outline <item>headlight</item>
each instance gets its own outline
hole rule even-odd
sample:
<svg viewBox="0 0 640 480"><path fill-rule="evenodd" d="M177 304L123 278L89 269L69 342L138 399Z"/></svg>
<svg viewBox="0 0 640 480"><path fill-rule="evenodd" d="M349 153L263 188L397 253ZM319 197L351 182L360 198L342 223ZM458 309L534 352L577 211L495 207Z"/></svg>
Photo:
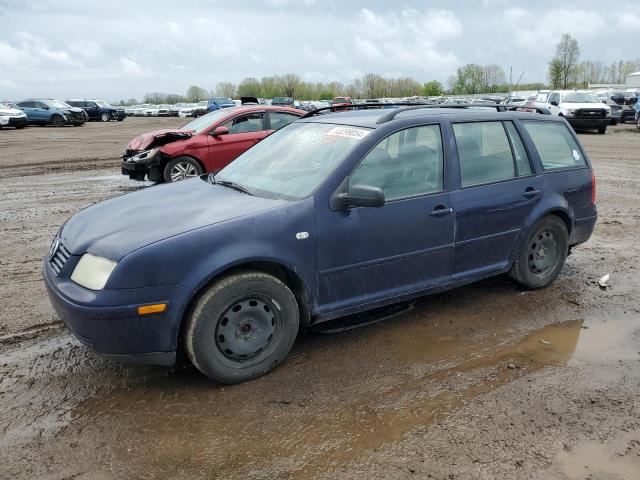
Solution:
<svg viewBox="0 0 640 480"><path fill-rule="evenodd" d="M153 160L158 153L161 147L158 147L153 149L141 152L130 159L130 161L143 164L148 163Z"/></svg>
<svg viewBox="0 0 640 480"><path fill-rule="evenodd" d="M80 285L91 290L100 290L104 288L111 274L117 265L116 262L86 252L81 258L74 270L71 276L71 280Z"/></svg>

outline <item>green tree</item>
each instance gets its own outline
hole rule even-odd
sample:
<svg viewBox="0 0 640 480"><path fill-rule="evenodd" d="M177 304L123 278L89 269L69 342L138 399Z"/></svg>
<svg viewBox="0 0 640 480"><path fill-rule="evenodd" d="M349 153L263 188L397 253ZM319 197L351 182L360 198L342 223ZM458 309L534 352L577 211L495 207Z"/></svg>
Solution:
<svg viewBox="0 0 640 480"><path fill-rule="evenodd" d="M455 82L453 86L453 94L473 94L480 93L482 89L484 78L484 70L482 66L475 64L468 64L457 69L455 78Z"/></svg>
<svg viewBox="0 0 640 480"><path fill-rule="evenodd" d="M249 96L262 97L262 89L260 83L256 78L252 77L247 77L241 81L237 88L237 96Z"/></svg>
<svg viewBox="0 0 640 480"><path fill-rule="evenodd" d="M563 75L563 70L562 63L560 59L554 57L549 63L548 72L548 78L551 89L556 89L561 88Z"/></svg>
<svg viewBox="0 0 640 480"><path fill-rule="evenodd" d="M436 80L432 80L424 84L422 88L422 96L441 96L444 92L444 88L442 84Z"/></svg>

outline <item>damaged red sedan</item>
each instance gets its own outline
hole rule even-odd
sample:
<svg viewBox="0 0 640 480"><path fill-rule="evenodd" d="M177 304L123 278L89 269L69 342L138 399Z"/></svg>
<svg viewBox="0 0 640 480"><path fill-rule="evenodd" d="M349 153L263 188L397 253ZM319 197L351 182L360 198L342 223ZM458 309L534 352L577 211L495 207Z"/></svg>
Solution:
<svg viewBox="0 0 640 480"><path fill-rule="evenodd" d="M296 120L306 112L292 108L255 105L217 110L198 118L178 129L164 129L140 135L131 141L122 155L122 173L132 179L141 181L146 179L156 182L173 182L200 175L206 172L217 172L245 151L274 131Z"/></svg>

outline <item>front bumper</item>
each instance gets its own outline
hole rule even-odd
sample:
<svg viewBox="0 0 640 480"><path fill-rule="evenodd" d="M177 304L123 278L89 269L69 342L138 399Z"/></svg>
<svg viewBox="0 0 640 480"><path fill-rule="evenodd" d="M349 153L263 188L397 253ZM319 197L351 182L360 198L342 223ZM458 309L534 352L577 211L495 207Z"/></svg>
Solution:
<svg viewBox="0 0 640 480"><path fill-rule="evenodd" d="M575 129L596 129L607 126L611 124L611 117L589 118L576 118L566 117L566 119L571 126Z"/></svg>
<svg viewBox="0 0 640 480"><path fill-rule="evenodd" d="M190 297L190 290L180 286L170 286L117 290L91 291L71 282L64 270L58 276L45 257L43 268L43 275L50 300L57 314L76 337L86 346L101 356L130 362L163 365L174 365L178 343L178 333L183 311L183 307ZM168 309L162 313L141 316L137 312L137 306L156 303L168 303Z"/></svg>
<svg viewBox="0 0 640 480"><path fill-rule="evenodd" d="M15 127L19 128L26 127L28 123L27 116L19 117L14 117L0 116L0 126L4 126Z"/></svg>

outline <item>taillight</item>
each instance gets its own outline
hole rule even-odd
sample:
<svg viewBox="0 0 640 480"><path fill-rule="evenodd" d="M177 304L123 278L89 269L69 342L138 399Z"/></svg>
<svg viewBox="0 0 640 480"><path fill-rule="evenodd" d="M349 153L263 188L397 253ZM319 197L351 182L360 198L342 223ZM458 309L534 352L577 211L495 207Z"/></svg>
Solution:
<svg viewBox="0 0 640 480"><path fill-rule="evenodd" d="M591 176L592 180L592 194L591 198L592 204L596 205L596 179L595 174L593 171Z"/></svg>

